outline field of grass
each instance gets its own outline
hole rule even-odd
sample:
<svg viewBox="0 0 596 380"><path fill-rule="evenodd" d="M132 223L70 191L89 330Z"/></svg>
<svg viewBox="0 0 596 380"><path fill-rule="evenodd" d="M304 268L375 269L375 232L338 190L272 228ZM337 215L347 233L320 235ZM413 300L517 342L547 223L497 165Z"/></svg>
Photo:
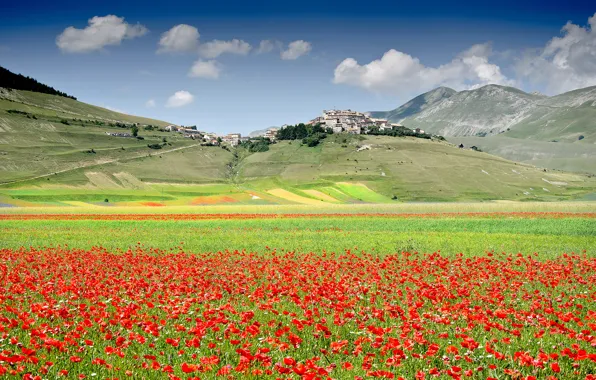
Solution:
<svg viewBox="0 0 596 380"><path fill-rule="evenodd" d="M193 252L216 252L222 250L246 250L250 252L264 252L271 249L306 252L342 252L346 249L361 250L383 254L405 251L416 251L426 253L438 251L450 255L462 252L467 256L478 255L491 250L510 253L522 252L527 253L540 252L540 257L547 258L566 252L578 252L596 247L596 218L568 217L562 219L513 217L507 215L496 218L479 217L475 218L442 217L424 218L393 218L337 216L238 220L234 219L188 220L167 217L162 221L142 214L132 220L6 220L0 221L3 247L17 248L23 246L41 247L59 244L88 249L94 246L102 246L111 250L133 248L139 241L147 248L175 249L182 243L185 250Z"/></svg>

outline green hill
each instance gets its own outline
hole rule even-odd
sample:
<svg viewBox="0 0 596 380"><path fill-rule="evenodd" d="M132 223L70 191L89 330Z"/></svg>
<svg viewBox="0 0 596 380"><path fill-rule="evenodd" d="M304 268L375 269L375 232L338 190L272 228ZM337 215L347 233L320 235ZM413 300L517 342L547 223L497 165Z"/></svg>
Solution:
<svg viewBox="0 0 596 380"><path fill-rule="evenodd" d="M154 153L147 144L162 143L165 137L170 145L163 146L163 150L174 149L193 145L194 141L183 138L177 134L172 134L158 131L158 127L168 125L166 122L119 113L87 104L65 97L33 92L0 88L0 182L9 182L75 169ZM130 127L134 124L138 124L143 140L111 136L106 133L130 133Z"/></svg>

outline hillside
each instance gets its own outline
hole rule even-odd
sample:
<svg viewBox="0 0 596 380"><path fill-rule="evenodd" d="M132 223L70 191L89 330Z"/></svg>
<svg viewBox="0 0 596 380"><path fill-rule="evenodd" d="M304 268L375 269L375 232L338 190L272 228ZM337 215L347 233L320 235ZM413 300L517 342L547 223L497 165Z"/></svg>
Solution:
<svg viewBox="0 0 596 380"><path fill-rule="evenodd" d="M39 204L102 205L134 205L285 204L393 203L401 201L469 201L507 199L514 200L551 200L580 199L596 192L596 178L556 171L546 171L479 152L458 148L448 143L421 139L373 136L332 135L317 147L309 148L296 141L285 141L270 145L270 151L250 154L242 149L236 151L238 159L229 151L216 147L189 146L181 150L129 158L66 171L52 176L0 187L0 204L28 206ZM30 164L44 167L41 160Z"/></svg>
<svg viewBox="0 0 596 380"><path fill-rule="evenodd" d="M443 100L448 98L457 93L455 90L445 87L440 87L418 96L396 109L391 111L374 111L370 112L371 117L378 118L388 119L392 121L400 121L411 116L415 116Z"/></svg>
<svg viewBox="0 0 596 380"><path fill-rule="evenodd" d="M443 135L454 143L467 142L484 150L512 160L518 160L523 156L523 161L549 168L584 171L596 173L596 166L589 165L594 156L589 146L596 143L596 87L585 88L550 97L538 94L529 94L511 87L489 85L473 90L456 92L438 99L435 95L442 88L437 89L413 99L395 110L376 114L387 116L390 120L400 122L411 128L420 128L428 132ZM517 149L529 140L531 148L526 153ZM559 147L553 148L552 143L558 143ZM587 155L578 152L588 151Z"/></svg>
<svg viewBox="0 0 596 380"><path fill-rule="evenodd" d="M171 134L157 131L155 127L167 125L166 122L123 114L87 104L65 97L25 91L0 88L0 182L7 182L39 176L141 155L146 155L153 152L147 145L153 143L162 143L164 136L170 144L163 149L174 149L192 145L193 140L184 139L176 134ZM130 133L131 123L138 123L143 140L111 136L106 133Z"/></svg>

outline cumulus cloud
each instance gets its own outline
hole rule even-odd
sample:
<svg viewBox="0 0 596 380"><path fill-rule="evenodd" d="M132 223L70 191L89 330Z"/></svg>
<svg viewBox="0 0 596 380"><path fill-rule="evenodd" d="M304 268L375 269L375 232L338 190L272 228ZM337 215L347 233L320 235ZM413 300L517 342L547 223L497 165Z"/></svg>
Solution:
<svg viewBox="0 0 596 380"><path fill-rule="evenodd" d="M262 40L259 45L255 52L257 54L263 54L268 53L274 50L275 49L281 49L281 42L277 41L267 40Z"/></svg>
<svg viewBox="0 0 596 380"><path fill-rule="evenodd" d="M303 40L298 40L290 43L287 49L281 52L281 59L286 60L294 60L306 54L312 50L312 46L311 43Z"/></svg>
<svg viewBox="0 0 596 380"><path fill-rule="evenodd" d="M171 96L168 99L166 103L166 107L173 108L182 107L192 103L194 100L194 96L187 91L182 90L176 92Z"/></svg>
<svg viewBox="0 0 596 380"><path fill-rule="evenodd" d="M156 103L154 99L150 99L145 103L145 107L148 108L154 108L156 105Z"/></svg>
<svg viewBox="0 0 596 380"><path fill-rule="evenodd" d="M219 78L220 73L221 69L218 63L214 60L210 60L206 61L199 59L193 65L190 70L188 74L189 77L198 78L215 79Z"/></svg>
<svg viewBox="0 0 596 380"><path fill-rule="evenodd" d="M518 61L515 67L517 75L521 78L529 80L531 83L543 85L548 93L558 93L588 86L596 85L596 13L588 19L588 24L584 27L568 22L561 30L562 36L551 39L543 48L526 51Z"/></svg>
<svg viewBox="0 0 596 380"><path fill-rule="evenodd" d="M196 51L199 41L200 34L199 34L198 29L192 26L184 24L180 24L173 27L169 30L163 33L158 44L159 46L157 53L179 53Z"/></svg>
<svg viewBox="0 0 596 380"><path fill-rule="evenodd" d="M253 47L250 44L242 40L234 39L230 41L215 40L206 43L199 46L199 51L200 55L206 58L216 58L221 55L225 53L243 55L247 55Z"/></svg>
<svg viewBox="0 0 596 380"><path fill-rule="evenodd" d="M145 35L149 31L146 27L140 24L132 25L124 21L124 18L113 15L108 15L103 17L96 16L88 20L88 26L83 29L78 29L72 26L65 29L56 39L56 43L60 50L67 53L85 53L100 50L106 46L111 45L118 45L125 39L131 39Z"/></svg>
<svg viewBox="0 0 596 380"><path fill-rule="evenodd" d="M492 51L490 44L479 44L472 47L456 56L452 61L437 67L428 67L422 64L419 59L402 52L392 49L386 52L382 57L367 64L361 65L353 58L347 58L336 67L334 74L334 84L346 84L361 87L373 92L388 93L418 93L443 85L461 89L471 88L489 84L513 85L516 83L503 75L499 66L488 61Z"/></svg>

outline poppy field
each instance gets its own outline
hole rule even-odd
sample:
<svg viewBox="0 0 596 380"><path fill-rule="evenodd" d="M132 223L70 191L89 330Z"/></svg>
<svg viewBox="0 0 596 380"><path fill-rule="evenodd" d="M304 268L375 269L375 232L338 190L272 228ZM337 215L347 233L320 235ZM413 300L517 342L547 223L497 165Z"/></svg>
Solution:
<svg viewBox="0 0 596 380"><path fill-rule="evenodd" d="M187 379L239 378L328 379L402 378L407 379L596 379L596 214L537 213L495 214L376 215L220 215L216 216L142 215L117 217L113 215L0 215L0 375L20 379L72 378L147 379L158 378Z"/></svg>

